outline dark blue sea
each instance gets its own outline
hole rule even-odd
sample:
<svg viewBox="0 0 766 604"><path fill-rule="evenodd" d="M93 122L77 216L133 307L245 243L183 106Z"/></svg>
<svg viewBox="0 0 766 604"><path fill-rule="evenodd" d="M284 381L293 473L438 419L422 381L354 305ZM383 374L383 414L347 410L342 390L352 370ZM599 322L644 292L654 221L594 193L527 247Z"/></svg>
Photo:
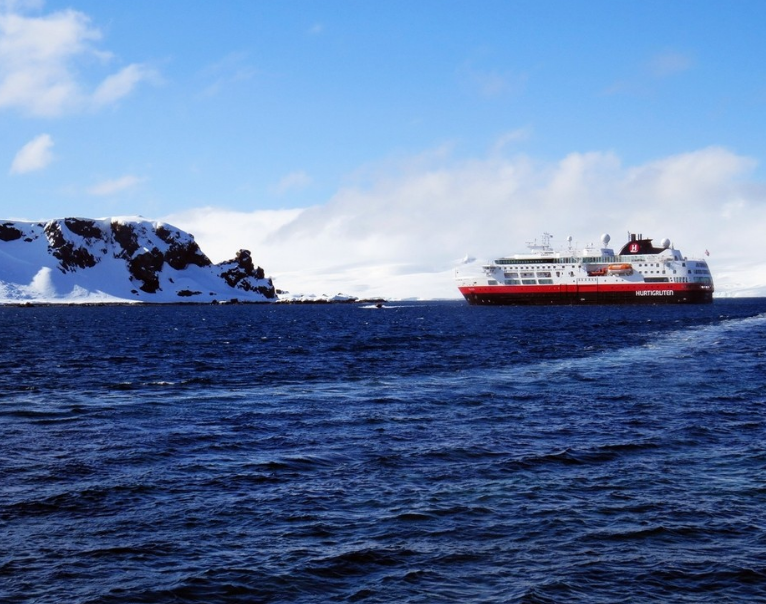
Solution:
<svg viewBox="0 0 766 604"><path fill-rule="evenodd" d="M381 309L359 305L301 305L0 308L0 600L3 604L224 603L530 603L766 602L766 299L742 299L697 306L474 308L460 302L390 303Z"/></svg>

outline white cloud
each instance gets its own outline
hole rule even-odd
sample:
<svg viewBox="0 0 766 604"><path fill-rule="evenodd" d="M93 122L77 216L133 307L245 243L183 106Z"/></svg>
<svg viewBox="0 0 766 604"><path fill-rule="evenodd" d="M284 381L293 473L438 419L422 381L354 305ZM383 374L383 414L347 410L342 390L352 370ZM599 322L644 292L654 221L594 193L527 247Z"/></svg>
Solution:
<svg viewBox="0 0 766 604"><path fill-rule="evenodd" d="M200 76L209 82L205 87L202 94L207 97L213 97L219 94L225 89L232 85L250 80L258 74L258 70L251 65L247 53L241 52L231 52L219 61L209 65L203 69Z"/></svg>
<svg viewBox="0 0 766 604"><path fill-rule="evenodd" d="M47 134L43 134L38 136L21 148L14 158L10 170L10 174L22 174L43 169L48 166L53 159L53 155L51 150L54 144L52 138Z"/></svg>
<svg viewBox="0 0 766 604"><path fill-rule="evenodd" d="M289 192L303 189L312 184L312 178L304 171L295 171L288 174L281 179L274 188L275 192L281 195L285 194Z"/></svg>
<svg viewBox="0 0 766 604"><path fill-rule="evenodd" d="M524 142L530 139L532 135L532 128L526 127L503 133L495 142L493 146L493 151L496 153L502 152L507 147L520 142Z"/></svg>
<svg viewBox="0 0 766 604"><path fill-rule="evenodd" d="M131 175L127 175L120 178L102 181L88 188L87 191L90 195L99 196L107 196L115 194L131 188L144 181L144 179Z"/></svg>
<svg viewBox="0 0 766 604"><path fill-rule="evenodd" d="M83 13L70 9L34 17L26 16L16 11L30 6L26 3L6 3L5 11L0 13L0 109L13 108L31 116L54 117L67 112L115 101L131 91L138 81L157 77L154 71L139 65L131 65L108 77L91 92L88 84L82 80L83 67L95 59L98 64L112 59L110 53L98 49L95 44L103 38L100 30L92 26L90 18Z"/></svg>
<svg viewBox="0 0 766 604"><path fill-rule="evenodd" d="M19 12L29 10L35 10L42 9L45 0L0 0L0 12Z"/></svg>
<svg viewBox="0 0 766 604"><path fill-rule="evenodd" d="M694 61L690 55L670 50L652 56L636 73L624 76L605 88L604 95L644 95L651 94L658 82L689 70L694 66Z"/></svg>
<svg viewBox="0 0 766 604"><path fill-rule="evenodd" d="M681 251L692 256L711 250L710 262L721 292L754 287L755 266L748 284L728 278L742 265L753 266L753 258L760 258L761 229L766 222L766 187L743 183L743 178L754 168L754 161L720 148L709 148L626 167L611 153L573 153L554 164L543 164L524 157L483 159L458 162L435 153L430 165L419 155L410 165L382 171L370 182L340 190L323 205L300 210L239 213L209 207L162 219L194 233L203 250L216 261L230 258L239 247L251 249L255 260L275 279L276 286L296 294L344 294L396 298L457 297L451 271L468 254L486 260L501 255L526 251L524 244L547 231L554 234L553 245L563 247L569 234L579 247L598 241L602 232L610 232L615 248L622 244L628 229L659 240L668 236ZM759 274L766 274L764 262Z"/></svg>
<svg viewBox="0 0 766 604"><path fill-rule="evenodd" d="M210 258L217 262L233 258L238 249L256 250L255 244L264 242L269 236L296 219L305 209L277 210L261 210L250 212L243 212L209 206L190 210L161 219L180 228L181 224L194 225L194 229L188 229L198 241L206 241L203 250ZM222 232L227 235L221 237Z"/></svg>
<svg viewBox="0 0 766 604"><path fill-rule="evenodd" d="M98 107L111 104L126 96L142 81L158 81L158 75L156 71L140 64L133 64L124 68L119 72L108 77L97 87L92 97L93 103Z"/></svg>

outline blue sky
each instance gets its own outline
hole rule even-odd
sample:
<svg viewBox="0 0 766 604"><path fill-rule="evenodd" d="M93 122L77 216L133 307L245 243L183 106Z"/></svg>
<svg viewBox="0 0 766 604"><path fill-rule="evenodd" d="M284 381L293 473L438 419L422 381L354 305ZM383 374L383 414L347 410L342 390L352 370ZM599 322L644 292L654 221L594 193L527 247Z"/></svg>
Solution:
<svg viewBox="0 0 766 604"><path fill-rule="evenodd" d="M546 230L591 241L607 229L618 242L629 229L671 239L690 254L712 247L720 254L720 284L734 292L763 283L737 274L749 242L761 243L766 211L764 173L766 110L766 3L759 1L451 1L236 1L166 0L0 1L0 217L37 220L66 216L140 215L169 221L192 232L216 261L248 246L269 270L295 287L324 287L386 295L379 282L386 279L398 295L452 292L449 266L466 252L480 256L523 251L523 243Z"/></svg>

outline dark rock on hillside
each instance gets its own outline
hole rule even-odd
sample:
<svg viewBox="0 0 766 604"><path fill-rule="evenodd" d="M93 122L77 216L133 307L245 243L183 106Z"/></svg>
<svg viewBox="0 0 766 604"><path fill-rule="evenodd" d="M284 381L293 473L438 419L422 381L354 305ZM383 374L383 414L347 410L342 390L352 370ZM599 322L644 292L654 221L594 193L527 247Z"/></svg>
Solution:
<svg viewBox="0 0 766 604"><path fill-rule="evenodd" d="M96 258L84 247L77 246L71 241L67 240L63 232L60 222L56 221L51 221L45 225L44 231L49 243L49 248L52 255L61 261L59 267L62 272L74 271L80 268L89 268L95 266L97 262Z"/></svg>
<svg viewBox="0 0 766 604"><path fill-rule="evenodd" d="M165 261L173 268L177 270L183 269L190 265L194 265L202 267L213 265L209 259L200 249L197 243L193 240L183 241L179 231L172 231L163 226L159 226L156 231L157 235L170 246L164 255Z"/></svg>
<svg viewBox="0 0 766 604"><path fill-rule="evenodd" d="M13 223L5 223L0 225L0 240L8 242L16 240L21 238L22 232L18 229L13 226Z"/></svg>
<svg viewBox="0 0 766 604"><path fill-rule="evenodd" d="M236 253L235 259L218 264L221 269L221 276L230 287L237 288L246 291L255 291L264 295L269 298L275 298L276 294L274 286L270 279L268 281L268 286L260 284L253 284L251 278L257 280L265 280L265 275L264 270L259 266L255 268L250 251L242 249Z"/></svg>
<svg viewBox="0 0 766 604"><path fill-rule="evenodd" d="M123 251L116 254L116 257L121 257L127 259L132 257L139 247L137 234L131 224L126 224L116 221L112 221L110 225L112 234L114 240Z"/></svg>
<svg viewBox="0 0 766 604"><path fill-rule="evenodd" d="M150 251L145 251L132 258L128 263L131 280L135 279L142 282L139 288L148 293L156 293L160 288L159 273L163 267L164 259L163 255L156 247Z"/></svg>
<svg viewBox="0 0 766 604"><path fill-rule="evenodd" d="M67 228L72 232L84 238L91 239L104 239L104 234L94 221L92 220L73 218L66 218L64 222Z"/></svg>
<svg viewBox="0 0 766 604"><path fill-rule="evenodd" d="M167 246L164 253L156 247L137 253L139 249L139 236L134 225L112 222L111 228L115 241L122 249L115 256L127 259L131 278L142 282L140 289L148 293L156 293L160 288L159 274L162 270L165 263L175 270L183 270L192 265L202 267L211 266L212 262L200 249L198 245L193 239L183 235L180 231L169 228L161 224L153 231Z"/></svg>

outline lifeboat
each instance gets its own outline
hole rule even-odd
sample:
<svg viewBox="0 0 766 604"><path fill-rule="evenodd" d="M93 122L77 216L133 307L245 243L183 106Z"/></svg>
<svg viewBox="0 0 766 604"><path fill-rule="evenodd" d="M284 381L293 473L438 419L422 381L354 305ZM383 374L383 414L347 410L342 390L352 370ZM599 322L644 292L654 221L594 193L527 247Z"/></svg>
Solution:
<svg viewBox="0 0 766 604"><path fill-rule="evenodd" d="M632 265L628 263L622 263L620 264L612 264L607 267L607 274L612 275L632 275L633 271Z"/></svg>

